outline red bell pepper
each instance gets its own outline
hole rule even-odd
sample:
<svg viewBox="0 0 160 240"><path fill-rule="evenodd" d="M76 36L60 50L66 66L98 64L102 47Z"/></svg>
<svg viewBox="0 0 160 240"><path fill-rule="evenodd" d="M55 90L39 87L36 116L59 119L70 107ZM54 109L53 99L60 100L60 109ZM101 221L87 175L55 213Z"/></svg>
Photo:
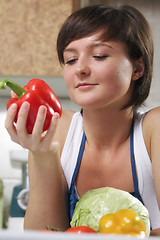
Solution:
<svg viewBox="0 0 160 240"><path fill-rule="evenodd" d="M43 129L43 131L45 131L49 128L50 122L54 112L58 112L61 117L62 112L62 108L61 104L59 100L53 91L48 85L46 82L40 79L33 79L29 81L27 85L22 88L17 84L11 80L9 79L4 79L0 81L0 89L4 89L7 85L16 95L16 96L10 99L7 104L7 111L11 104L16 103L18 107L18 110L16 116L14 120L15 124L17 122L18 112L23 102L26 101L30 103L30 110L28 116L26 127L29 134L31 134L33 129L39 107L43 104L47 109L47 113Z"/></svg>

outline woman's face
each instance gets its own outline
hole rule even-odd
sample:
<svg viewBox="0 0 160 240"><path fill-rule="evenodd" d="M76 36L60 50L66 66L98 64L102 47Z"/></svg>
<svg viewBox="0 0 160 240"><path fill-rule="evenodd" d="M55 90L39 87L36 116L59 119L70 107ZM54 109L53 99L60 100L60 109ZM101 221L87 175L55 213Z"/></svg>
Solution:
<svg viewBox="0 0 160 240"><path fill-rule="evenodd" d="M65 63L64 70L64 77L65 81L68 91L70 97L73 102L83 108L91 108L95 107L100 108L111 106L111 107L116 106L121 109L129 100L131 96L131 89L132 77L134 70L135 72L134 66L127 53L126 47L123 43L115 41L101 42L103 41L98 40L100 33L96 33L89 36L73 41L69 43L64 52L64 59Z"/></svg>

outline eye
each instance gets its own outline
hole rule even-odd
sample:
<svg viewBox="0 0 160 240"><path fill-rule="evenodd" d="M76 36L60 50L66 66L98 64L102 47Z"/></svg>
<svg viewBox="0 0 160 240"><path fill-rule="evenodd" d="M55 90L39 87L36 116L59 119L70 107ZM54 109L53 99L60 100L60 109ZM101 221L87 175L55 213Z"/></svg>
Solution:
<svg viewBox="0 0 160 240"><path fill-rule="evenodd" d="M67 61L66 60L65 64L71 65L75 63L77 60L78 59L71 59Z"/></svg>
<svg viewBox="0 0 160 240"><path fill-rule="evenodd" d="M95 58L95 59L101 61L99 60L103 60L107 58L109 56L105 55L96 55L92 57Z"/></svg>

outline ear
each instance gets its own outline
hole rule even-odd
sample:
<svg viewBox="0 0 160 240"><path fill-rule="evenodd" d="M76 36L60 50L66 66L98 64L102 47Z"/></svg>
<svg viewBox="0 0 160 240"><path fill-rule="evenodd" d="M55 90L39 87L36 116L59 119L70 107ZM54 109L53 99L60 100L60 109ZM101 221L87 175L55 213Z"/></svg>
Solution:
<svg viewBox="0 0 160 240"><path fill-rule="evenodd" d="M133 69L132 80L137 80L143 76L144 74L145 68L144 64L144 60L142 56L140 58L133 63Z"/></svg>

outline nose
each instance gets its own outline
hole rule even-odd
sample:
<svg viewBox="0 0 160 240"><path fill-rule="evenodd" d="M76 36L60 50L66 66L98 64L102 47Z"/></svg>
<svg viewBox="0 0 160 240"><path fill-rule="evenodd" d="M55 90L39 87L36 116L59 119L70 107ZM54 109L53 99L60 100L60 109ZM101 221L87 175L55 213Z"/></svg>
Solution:
<svg viewBox="0 0 160 240"><path fill-rule="evenodd" d="M83 57L84 58L79 58L77 63L76 70L76 74L77 76L83 78L81 77L85 77L89 75L90 75L91 71L88 60Z"/></svg>

